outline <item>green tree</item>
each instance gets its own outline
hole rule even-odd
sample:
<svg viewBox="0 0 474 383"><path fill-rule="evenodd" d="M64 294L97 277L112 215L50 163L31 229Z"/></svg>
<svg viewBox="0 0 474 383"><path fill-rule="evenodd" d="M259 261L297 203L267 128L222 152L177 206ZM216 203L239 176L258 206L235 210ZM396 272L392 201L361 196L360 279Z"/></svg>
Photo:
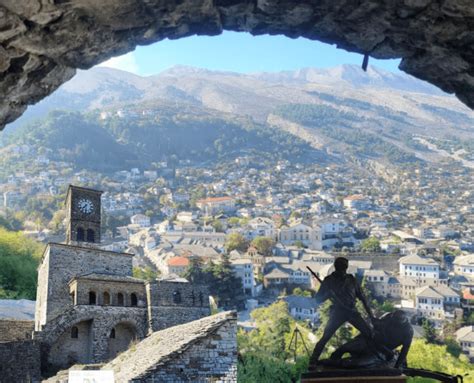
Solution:
<svg viewBox="0 0 474 383"><path fill-rule="evenodd" d="M43 248L41 244L28 238L21 233L9 231L0 227L0 298L9 298L18 299L22 298L31 299L35 299L36 293L37 273L37 269Z"/></svg>
<svg viewBox="0 0 474 383"><path fill-rule="evenodd" d="M423 319L422 325L423 333L423 338L429 343L435 343L437 339L437 333L435 328L431 321L427 320L428 319Z"/></svg>
<svg viewBox="0 0 474 383"><path fill-rule="evenodd" d="M248 248L249 244L248 242L242 234L238 233L232 233L227 236L225 244L225 248L228 253L234 250L239 250L237 251L245 252Z"/></svg>
<svg viewBox="0 0 474 383"><path fill-rule="evenodd" d="M237 308L241 309L244 305L245 296L244 295L242 282L241 278L236 276L233 270L228 255L223 255L220 263L208 265L210 266L203 270L207 273L206 280L209 286L210 292L217 300L220 307L227 309L233 309Z"/></svg>
<svg viewBox="0 0 474 383"><path fill-rule="evenodd" d="M294 242L293 245L299 248L305 248L306 246L304 244L301 240L298 240Z"/></svg>
<svg viewBox="0 0 474 383"><path fill-rule="evenodd" d="M469 362L468 358L464 355L456 357L449 353L447 346L443 345L438 345L429 343L422 339L415 339L412 344L407 358L408 366L414 368L418 368L442 372L453 375L459 375L463 376L470 371L470 376L465 377L464 382L474 382L472 375L472 366ZM415 382L427 382L427 380L416 379Z"/></svg>
<svg viewBox="0 0 474 383"><path fill-rule="evenodd" d="M217 232L224 232L223 225L220 220L216 219L212 221L211 225L216 231Z"/></svg>
<svg viewBox="0 0 474 383"><path fill-rule="evenodd" d="M361 251L366 252L379 252L381 251L380 242L376 237L370 237L362 241L361 246Z"/></svg>
<svg viewBox="0 0 474 383"><path fill-rule="evenodd" d="M254 238L251 243L251 246L255 247L260 254L267 256L271 256L274 245L275 245L274 240L268 237L261 236L257 236L259 237Z"/></svg>
<svg viewBox="0 0 474 383"><path fill-rule="evenodd" d="M310 291L301 289L300 287L296 287L295 289L294 287L292 294L295 295L309 297L313 296L312 295Z"/></svg>
<svg viewBox="0 0 474 383"><path fill-rule="evenodd" d="M152 281L156 279L157 279L160 274L158 271L148 266L144 266L146 267L134 267L133 270L133 277L141 279L148 281Z"/></svg>
<svg viewBox="0 0 474 383"><path fill-rule="evenodd" d="M204 272L202 262L199 257L191 257L189 265L184 274L183 277L193 283L206 283L209 278L208 273Z"/></svg>

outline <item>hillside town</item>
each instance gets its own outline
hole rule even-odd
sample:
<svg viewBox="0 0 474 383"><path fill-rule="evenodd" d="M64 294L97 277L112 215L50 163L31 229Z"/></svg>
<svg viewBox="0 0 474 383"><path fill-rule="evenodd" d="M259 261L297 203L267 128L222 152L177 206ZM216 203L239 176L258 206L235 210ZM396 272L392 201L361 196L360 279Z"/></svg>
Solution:
<svg viewBox="0 0 474 383"><path fill-rule="evenodd" d="M334 259L342 254L350 259L350 272L361 279L375 300L386 302L409 313L415 326L426 320L442 334L448 323L456 323L456 337L464 352L474 359L474 327L462 325L474 311L474 181L471 170L450 163L423 167L415 165L406 169L385 167L369 162L360 167L348 163L294 164L287 161L261 162L251 155L238 157L215 166L206 166L177 161L172 164L163 161L146 170L135 168L106 175L73 170L70 164L49 161L46 153L37 156L30 169L20 169L2 180L0 187L3 197L2 215L15 217L29 201L37 201L35 206L43 207L62 196L66 185L74 183L98 188L103 191L102 204L105 221L102 249L135 253L135 266L150 270L162 276L184 276L194 259L203 264L218 263L225 257L241 281L247 307L240 307L243 321L250 309L284 298L293 317L317 325L320 316L311 296L291 295L295 288L317 290L319 283L309 274L308 266L322 279L332 272ZM25 225L24 232L32 237L46 242L62 236L61 216L53 211L50 222L39 216ZM28 153L28 147L16 147L17 155ZM35 173L34 165L40 166L43 170Z"/></svg>

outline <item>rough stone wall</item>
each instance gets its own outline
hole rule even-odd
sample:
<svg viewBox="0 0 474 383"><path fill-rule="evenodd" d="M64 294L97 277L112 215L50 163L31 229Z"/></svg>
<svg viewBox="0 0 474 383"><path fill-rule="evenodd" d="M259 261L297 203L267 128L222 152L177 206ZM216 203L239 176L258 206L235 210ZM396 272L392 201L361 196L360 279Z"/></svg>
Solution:
<svg viewBox="0 0 474 383"><path fill-rule="evenodd" d="M0 320L0 342L32 339L32 335L34 328L34 321L24 320Z"/></svg>
<svg viewBox="0 0 474 383"><path fill-rule="evenodd" d="M50 349L48 357L48 362L56 367L65 368L77 363L83 364L90 363L92 359L92 320L88 320L77 323L68 330L63 333L52 346ZM77 328L77 338L72 338L72 327Z"/></svg>
<svg viewBox="0 0 474 383"><path fill-rule="evenodd" d="M1 2L0 14L0 94L8 96L0 99L0 128L20 116L29 104L33 104L49 94L75 74L75 68L87 69L111 57L131 51L138 45L150 44L168 38L174 39L194 35L217 35L226 30L250 32L255 35L268 34L282 34L292 38L301 37L333 44L341 48L382 59L402 57L401 69L419 78L430 82L450 93L454 93L470 107L474 107L474 46L472 37L474 10L471 0L407 0L403 1L383 0L324 0L309 2L290 0L274 0L256 1L246 0L224 1L191 0L174 2L153 0L111 0L101 1L77 0L56 2L35 0L27 1L8 1Z"/></svg>
<svg viewBox="0 0 474 383"><path fill-rule="evenodd" d="M40 382L40 348L39 343L31 340L26 341L0 342L0 383L23 383Z"/></svg>
<svg viewBox="0 0 474 383"><path fill-rule="evenodd" d="M183 282L159 281L147 283L146 288L147 294L149 327L151 331L157 331L165 328L192 321L210 315L209 294L207 286ZM179 299L177 299L177 294L179 294Z"/></svg>
<svg viewBox="0 0 474 383"><path fill-rule="evenodd" d="M73 304L69 294L69 288L68 284L73 277L78 275L95 272L100 273L107 273L122 276L132 276L132 255L126 254L109 252L91 248L71 246L53 243L48 245L43 261L44 265L40 266L40 277L38 283L38 290L37 313L40 319L36 324L37 330L48 321L59 315L65 310ZM47 294L46 299L44 298L45 290L47 290ZM43 286L47 280L47 287Z"/></svg>
<svg viewBox="0 0 474 383"><path fill-rule="evenodd" d="M192 307L152 306L148 309L150 314L149 325L151 331L158 331L166 328L193 321L204 317L210 315L210 308Z"/></svg>
<svg viewBox="0 0 474 383"><path fill-rule="evenodd" d="M236 328L233 323L227 323L222 326L214 333L207 336L191 346L177 358L163 365L150 370L142 376L130 381L134 383L149 383L158 382L169 383L192 382L219 382L226 383L237 382L237 349Z"/></svg>
<svg viewBox="0 0 474 383"><path fill-rule="evenodd" d="M139 343L104 366L103 370L113 370L117 382L236 382L237 366L237 342L236 338L237 326L236 312L224 312L215 315L153 333Z"/></svg>

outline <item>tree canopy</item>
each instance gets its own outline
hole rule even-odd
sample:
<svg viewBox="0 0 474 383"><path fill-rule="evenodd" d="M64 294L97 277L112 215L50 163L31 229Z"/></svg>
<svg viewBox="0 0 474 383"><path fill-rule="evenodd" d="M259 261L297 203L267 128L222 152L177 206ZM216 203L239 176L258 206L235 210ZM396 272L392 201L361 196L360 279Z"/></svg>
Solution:
<svg viewBox="0 0 474 383"><path fill-rule="evenodd" d="M43 246L37 242L28 238L21 233L9 231L0 226L0 298L4 298L19 299L23 298L28 299L35 299L36 294L37 274L37 268L42 252Z"/></svg>

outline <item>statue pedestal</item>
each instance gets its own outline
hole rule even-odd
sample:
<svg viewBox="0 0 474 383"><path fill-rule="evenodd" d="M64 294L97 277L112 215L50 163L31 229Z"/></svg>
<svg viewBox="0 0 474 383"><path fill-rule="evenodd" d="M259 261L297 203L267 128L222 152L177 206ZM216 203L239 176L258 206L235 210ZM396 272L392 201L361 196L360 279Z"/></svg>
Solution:
<svg viewBox="0 0 474 383"><path fill-rule="evenodd" d="M389 368L385 369L330 369L322 367L324 368L307 372L301 375L301 383L380 383L406 383L408 378L397 370Z"/></svg>

